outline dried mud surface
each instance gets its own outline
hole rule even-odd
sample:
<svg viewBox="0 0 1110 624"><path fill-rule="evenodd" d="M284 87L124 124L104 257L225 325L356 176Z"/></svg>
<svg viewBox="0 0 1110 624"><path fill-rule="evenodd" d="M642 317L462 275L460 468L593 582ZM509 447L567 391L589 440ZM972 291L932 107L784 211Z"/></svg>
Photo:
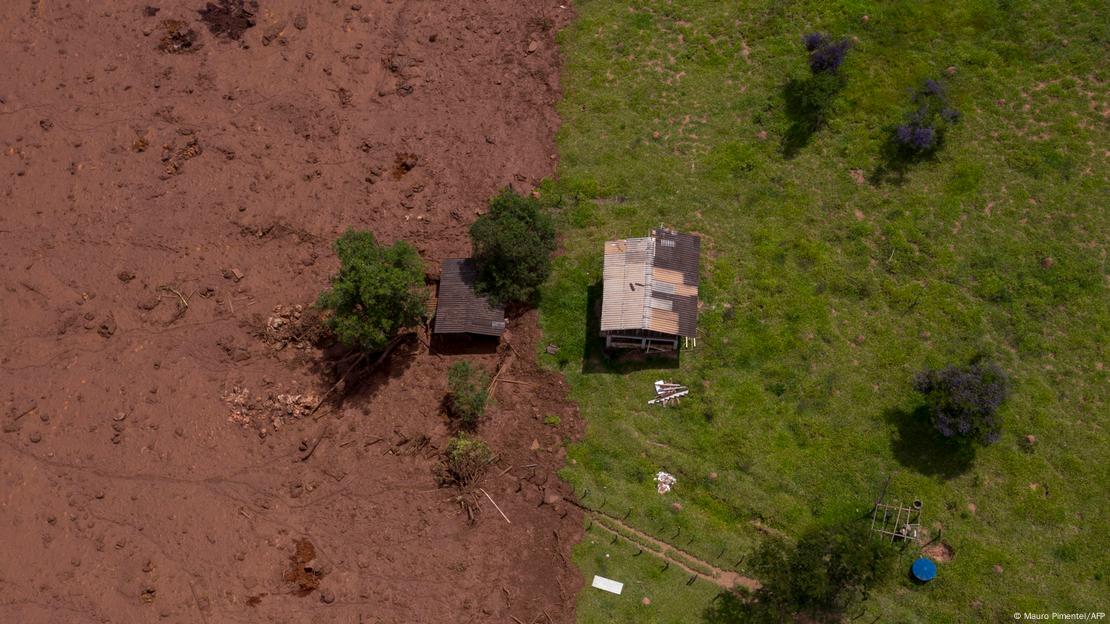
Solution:
<svg viewBox="0 0 1110 624"><path fill-rule="evenodd" d="M0 393L0 535L0 622L41 622L573 622L573 596L583 582L567 558L583 524L574 506L542 503L569 494L553 474L563 463L562 439L578 435L579 422L560 379L537 369L531 358L539 338L534 313L512 321L501 351L472 353L467 345L432 353L418 340L401 345L365 384L309 415L334 380L302 317L336 266L329 244L347 227L371 229L382 241L409 240L419 248L434 274L441 259L468 254L467 226L499 187L510 184L525 192L553 171L559 58L553 35L571 16L556 0L460 2L363 0L359 3L291 0L95 1L11 0L0 5L0 194ZM509 381L494 386L495 403L480 431L501 459L481 484L512 522L484 505L474 527L432 474L450 432L440 409L449 364L469 357ZM562 418L558 429L542 424L548 414Z"/></svg>

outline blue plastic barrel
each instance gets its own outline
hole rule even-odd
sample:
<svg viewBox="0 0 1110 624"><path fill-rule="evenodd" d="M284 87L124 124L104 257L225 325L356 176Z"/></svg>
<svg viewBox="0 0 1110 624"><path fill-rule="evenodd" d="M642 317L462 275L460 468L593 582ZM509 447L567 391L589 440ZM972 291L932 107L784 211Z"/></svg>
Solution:
<svg viewBox="0 0 1110 624"><path fill-rule="evenodd" d="M915 579L921 582L927 582L935 578L937 570L934 562L929 559L924 557L920 557L914 561L911 568L911 572Z"/></svg>

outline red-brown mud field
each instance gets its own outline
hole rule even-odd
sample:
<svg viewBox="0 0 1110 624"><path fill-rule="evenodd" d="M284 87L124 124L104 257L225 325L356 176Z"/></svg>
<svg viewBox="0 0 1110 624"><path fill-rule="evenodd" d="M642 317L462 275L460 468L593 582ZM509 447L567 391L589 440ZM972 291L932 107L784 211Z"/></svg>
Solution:
<svg viewBox="0 0 1110 624"><path fill-rule="evenodd" d="M554 474L564 461L563 439L577 435L578 420L560 379L536 368L533 357L539 338L534 312L513 320L496 353L460 345L430 351L425 334L403 342L367 379L332 393L316 413L311 411L337 379L326 351L314 345L308 307L338 267L329 245L346 228L370 229L381 241L409 240L420 250L433 276L441 260L469 253L467 227L497 189L510 184L524 192L553 172L559 56L553 34L571 17L560 1L246 0L10 0L0 3L0 345L0 544L0 622L365 622L573 622L573 596L582 583L568 556L581 531L581 516L551 494L570 495ZM500 458L480 484L512 523L506 522L482 495L475 525L434 475L451 430L440 409L449 365L465 357L500 375L489 414L478 430ZM542 424L547 415L561 416L558 429Z"/></svg>

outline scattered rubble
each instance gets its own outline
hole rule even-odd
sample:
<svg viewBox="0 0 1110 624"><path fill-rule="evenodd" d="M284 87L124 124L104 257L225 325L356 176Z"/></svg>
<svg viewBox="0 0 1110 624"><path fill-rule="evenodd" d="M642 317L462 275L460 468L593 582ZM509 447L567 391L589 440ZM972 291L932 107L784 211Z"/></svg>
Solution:
<svg viewBox="0 0 1110 624"><path fill-rule="evenodd" d="M308 416L319 402L319 396L315 394L285 393L269 394L265 396L255 395L246 388L235 386L221 397L233 409L227 419L242 426L254 428L266 432L268 427L275 432L287 424Z"/></svg>
<svg viewBox="0 0 1110 624"><path fill-rule="evenodd" d="M305 350L322 343L329 334L327 327L323 324L319 311L311 307L307 308L299 304L292 306L275 305L272 315L267 318L263 328L257 336L278 350L291 346L296 349Z"/></svg>
<svg viewBox="0 0 1110 624"><path fill-rule="evenodd" d="M658 404L665 405L677 404L681 398L689 394L688 388L682 385L663 381L665 380L658 380L654 382L655 398L648 402L649 406Z"/></svg>

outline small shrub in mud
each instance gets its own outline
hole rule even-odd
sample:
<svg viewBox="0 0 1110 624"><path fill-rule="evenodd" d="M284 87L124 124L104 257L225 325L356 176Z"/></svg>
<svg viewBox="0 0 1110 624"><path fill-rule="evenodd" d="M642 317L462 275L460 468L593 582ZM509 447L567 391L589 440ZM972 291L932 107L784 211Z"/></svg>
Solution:
<svg viewBox="0 0 1110 624"><path fill-rule="evenodd" d="M975 444L989 445L1000 438L1001 423L995 414L1009 394L1010 380L1004 371L994 362L979 359L966 366L949 366L942 369L925 369L914 378L914 388L925 397L933 425L942 436Z"/></svg>
<svg viewBox="0 0 1110 624"><path fill-rule="evenodd" d="M444 455L444 462L439 477L440 485L454 485L464 489L474 485L480 480L494 460L493 452L485 442L478 438L463 433L450 439Z"/></svg>
<svg viewBox="0 0 1110 624"><path fill-rule="evenodd" d="M506 188L490 201L490 210L475 221L470 230L474 258L478 271L476 289L498 303L529 303L535 300L539 287L547 278L556 241L554 224L537 199L517 194L512 188Z"/></svg>
<svg viewBox="0 0 1110 624"><path fill-rule="evenodd" d="M331 278L331 288L323 292L318 299L318 307L330 313L325 322L343 345L369 352L381 350L403 330L417 326L424 319L426 294L421 258L416 249L402 240L390 246L379 245L370 232L349 230L336 241L334 248L341 264L339 273Z"/></svg>
<svg viewBox="0 0 1110 624"><path fill-rule="evenodd" d="M488 396L487 390L488 380L488 375L477 367L465 361L453 364L448 371L448 394L446 398L446 405L449 415L458 422L461 429L474 429L483 415Z"/></svg>

